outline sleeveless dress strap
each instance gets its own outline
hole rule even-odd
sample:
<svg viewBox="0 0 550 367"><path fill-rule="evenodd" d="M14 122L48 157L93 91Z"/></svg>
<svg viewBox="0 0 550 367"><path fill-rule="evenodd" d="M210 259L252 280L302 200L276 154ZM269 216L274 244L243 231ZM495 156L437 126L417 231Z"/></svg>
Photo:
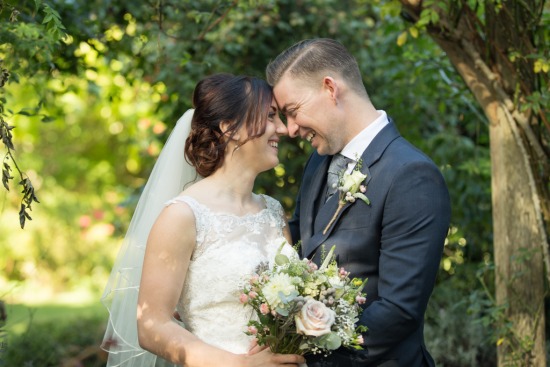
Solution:
<svg viewBox="0 0 550 367"><path fill-rule="evenodd" d="M204 241L209 225L208 220L209 216L207 215L205 207L193 198L189 196L180 196L172 199L166 202L164 206L168 206L179 203L185 203L190 207L193 212L195 217L196 243L196 247L200 247L200 246Z"/></svg>

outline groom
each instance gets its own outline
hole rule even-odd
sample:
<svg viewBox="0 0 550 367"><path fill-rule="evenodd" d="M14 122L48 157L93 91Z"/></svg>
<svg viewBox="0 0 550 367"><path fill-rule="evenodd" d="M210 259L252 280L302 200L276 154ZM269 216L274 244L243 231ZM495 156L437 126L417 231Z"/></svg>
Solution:
<svg viewBox="0 0 550 367"><path fill-rule="evenodd" d="M328 357L313 357L308 359L308 367L356 366L405 367L434 366L434 361L426 349L423 336L424 312L433 289L450 220L450 206L447 188L439 169L428 157L400 136L395 124L387 114L373 106L364 87L357 62L341 44L331 39L311 39L297 43L283 52L267 66L267 80L273 87L278 106L286 117L290 136L307 140L316 150L306 164L294 213L290 226L294 243L301 240L302 256L320 262L321 254L335 245L338 264L351 273L351 277L368 278L366 288L367 302L359 322L369 328L364 335L364 350L356 351L340 348ZM330 222L338 208L339 194L333 182L343 170L349 172L358 168L366 177L363 182L370 205L361 200L349 202L337 213L335 221Z"/></svg>

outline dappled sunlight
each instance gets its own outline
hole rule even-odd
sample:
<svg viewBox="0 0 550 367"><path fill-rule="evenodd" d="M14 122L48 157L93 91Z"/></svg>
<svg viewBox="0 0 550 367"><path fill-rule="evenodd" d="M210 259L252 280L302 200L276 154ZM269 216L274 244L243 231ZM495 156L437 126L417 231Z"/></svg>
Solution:
<svg viewBox="0 0 550 367"><path fill-rule="evenodd" d="M54 321L29 340L21 339L20 352L25 359L42 351L67 353L100 344L88 337L92 328L105 325L107 312L99 301L144 184L177 118L190 106L193 87L200 78L217 71L264 76L266 63L294 40L316 36L337 38L355 54L373 105L388 112L402 136L432 158L445 177L452 200L452 224L445 243L434 296L429 303L426 344L439 365L494 366L496 325L489 317L498 311L484 296L495 294L494 244L501 246L509 230L527 228L532 224L523 209L531 205L528 197L515 195L519 188L505 185L501 193L491 188L491 176L499 166L511 175L521 172L510 158L519 157L500 143L489 149L499 136L488 134L506 120L496 120L498 111L522 118L509 120L527 144L526 162L539 162L534 179L527 174L512 182L528 187L544 181L548 144L548 80L549 72L547 36L548 11L533 8L538 2L472 1L450 2L388 1L291 1L231 2L215 8L199 1L159 7L149 2L133 2L131 15L125 2L100 3L76 0L65 2L5 2L2 18L0 54L1 78L0 103L3 118L13 129L14 158L1 162L12 167L9 189L0 193L0 298L7 302L9 330L19 334L45 321ZM254 192L265 193L280 201L288 217L293 213L305 163L313 148L306 140L283 137L279 145L280 165L256 178ZM34 203L24 230L20 230L21 178L14 168L16 163L32 182L40 203ZM416 14L424 20L421 25L402 20L415 15L406 11L402 3L416 3L429 7ZM515 200L520 212L492 205L491 193L499 204ZM170 272L176 269L174 260L161 251L159 258ZM59 343L53 326L65 323L65 340ZM488 289L480 289L479 267L486 269ZM505 98L506 110L495 110L487 102ZM491 17L501 17L511 21L490 24ZM75 321L89 318L95 322L82 326ZM26 360L16 366L47 364ZM532 283L511 290L530 291ZM492 158L504 163L500 166L490 163ZM494 233L493 224L505 229ZM51 7L60 15L44 12ZM59 358L51 364L62 365Z"/></svg>
<svg viewBox="0 0 550 367"><path fill-rule="evenodd" d="M100 223L90 226L88 222L88 227L84 227L86 230L82 232L82 238L88 241L93 242L97 242L108 238L114 234L115 228L112 224L108 223ZM89 218L88 216L84 216L80 218L86 217L84 218Z"/></svg>
<svg viewBox="0 0 550 367"><path fill-rule="evenodd" d="M8 317L6 327L7 330L16 334L21 334L26 330L30 323L39 323L52 320L69 320L73 318L92 317L107 321L108 314L105 308L99 301L99 296L83 290L67 293L62 293L53 295L46 291L40 291L40 289L32 287L32 292L36 297L31 297L31 293L23 294L21 296L5 297L6 307Z"/></svg>

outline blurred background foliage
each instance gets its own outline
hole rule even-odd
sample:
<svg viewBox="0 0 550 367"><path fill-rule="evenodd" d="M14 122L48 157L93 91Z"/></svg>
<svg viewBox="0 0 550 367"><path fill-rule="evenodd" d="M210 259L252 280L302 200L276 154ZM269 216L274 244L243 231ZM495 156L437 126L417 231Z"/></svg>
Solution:
<svg viewBox="0 0 550 367"><path fill-rule="evenodd" d="M189 107L193 86L203 76L220 71L263 77L267 62L297 40L314 37L337 38L357 57L367 89L376 107L387 111L396 122L401 134L427 153L440 166L451 192L453 214L437 286L428 311L426 331L428 346L440 366L493 366L495 358L490 332L482 323L491 306L478 277L492 278L490 267L492 255L490 172L487 120L442 51L426 36L411 37L400 47L396 40L406 27L397 0L305 0L195 1L157 0L130 2L105 0L35 1L0 1L0 59L11 77L0 91L4 118L13 127L14 155L20 168L32 181L41 204L32 204L32 221L21 231L18 221L20 199L17 177L10 182L10 192L0 192L0 298L13 305L14 325L29 316L15 305L56 304L67 291L77 295L71 304L97 304L141 189L170 131L181 114ZM305 142L286 138L280 146L281 165L257 178L256 189L280 200L290 215L293 208L303 165L311 149ZM29 342L29 333L42 327L29 324L20 330L12 329L9 347ZM34 366L60 365L61 356L78 355L66 345L54 362L34 358ZM64 332L54 329L58 344L67 344L75 325ZM10 360L20 366L30 358L30 353L13 353ZM98 347L101 330L81 343ZM107 319L99 305L89 325ZM88 365L102 365L100 351ZM71 316L65 309L57 315L67 323Z"/></svg>

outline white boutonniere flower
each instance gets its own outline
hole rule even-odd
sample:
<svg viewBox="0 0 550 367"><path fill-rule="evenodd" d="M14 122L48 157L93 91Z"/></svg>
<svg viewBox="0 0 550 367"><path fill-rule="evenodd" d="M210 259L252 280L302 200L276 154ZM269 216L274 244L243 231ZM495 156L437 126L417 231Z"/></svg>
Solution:
<svg viewBox="0 0 550 367"><path fill-rule="evenodd" d="M347 203L353 203L358 199L362 200L368 205L370 205L370 201L365 194L367 187L363 183L368 176L360 171L363 162L359 159L359 160L355 167L351 173L341 172L338 185L339 200L338 207L331 220L327 225L323 232L324 235L334 222L341 211Z"/></svg>

